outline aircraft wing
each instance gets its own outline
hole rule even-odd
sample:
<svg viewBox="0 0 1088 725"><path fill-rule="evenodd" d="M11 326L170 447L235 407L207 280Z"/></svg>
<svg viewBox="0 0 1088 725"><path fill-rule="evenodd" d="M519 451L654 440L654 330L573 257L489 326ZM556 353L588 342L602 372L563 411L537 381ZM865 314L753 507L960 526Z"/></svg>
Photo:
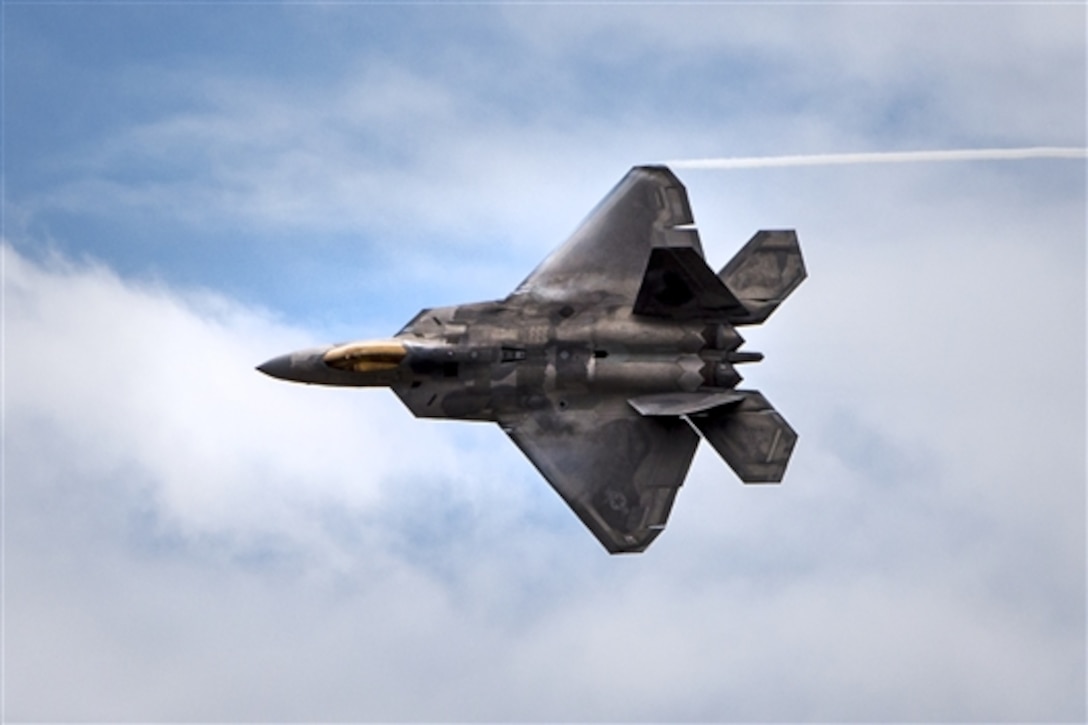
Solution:
<svg viewBox="0 0 1088 725"><path fill-rule="evenodd" d="M693 247L701 258L702 251L697 232L692 228L676 228L692 224L693 220L685 188L670 170L664 167L634 167L598 205L561 247L544 260L514 291L510 297L529 295L541 301L570 301L582 306L613 302L629 305L635 299L643 280L651 250L655 247Z"/></svg>
<svg viewBox="0 0 1088 725"><path fill-rule="evenodd" d="M700 438L682 419L641 416L622 399L600 401L583 409L541 410L517 419L501 421L502 427L610 553L643 551L664 527L678 489L684 481Z"/></svg>

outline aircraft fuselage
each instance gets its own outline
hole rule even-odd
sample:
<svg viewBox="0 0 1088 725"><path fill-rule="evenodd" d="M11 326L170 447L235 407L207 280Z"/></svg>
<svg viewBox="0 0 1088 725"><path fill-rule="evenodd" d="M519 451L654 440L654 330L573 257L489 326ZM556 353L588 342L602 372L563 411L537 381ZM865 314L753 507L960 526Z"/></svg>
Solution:
<svg viewBox="0 0 1088 725"><path fill-rule="evenodd" d="M717 322L641 319L631 314L630 306L576 312L566 304L543 304L530 312L497 301L423 310L395 338L344 344L287 354L263 364L259 369L278 378L305 383L340 386L393 388L415 415L423 417L494 421L548 408L560 411L595 403L601 394L635 396L732 389L742 379L733 365L762 359L760 354L737 351L743 340L732 324Z"/></svg>

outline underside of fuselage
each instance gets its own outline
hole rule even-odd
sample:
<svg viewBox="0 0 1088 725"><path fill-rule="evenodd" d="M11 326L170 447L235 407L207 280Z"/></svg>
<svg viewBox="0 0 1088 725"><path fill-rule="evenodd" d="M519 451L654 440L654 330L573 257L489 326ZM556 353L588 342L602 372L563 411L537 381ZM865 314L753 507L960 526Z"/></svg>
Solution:
<svg viewBox="0 0 1088 725"><path fill-rule="evenodd" d="M744 341L728 323L689 321L678 323L641 318L622 308L577 310L565 305L539 305L531 311L503 301L423 311L396 336L409 350L401 371L403 377L392 387L416 416L497 421L544 409L567 410L593 407L603 396L633 397L650 394L686 393L734 387L741 380L734 363L759 358L737 350Z"/></svg>

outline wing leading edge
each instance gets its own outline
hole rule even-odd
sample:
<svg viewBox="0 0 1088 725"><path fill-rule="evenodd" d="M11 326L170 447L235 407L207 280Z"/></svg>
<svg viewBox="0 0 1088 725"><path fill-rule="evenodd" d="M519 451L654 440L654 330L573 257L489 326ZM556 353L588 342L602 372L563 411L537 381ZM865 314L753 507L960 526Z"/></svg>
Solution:
<svg viewBox="0 0 1088 725"><path fill-rule="evenodd" d="M683 227L692 224L693 218L685 187L668 168L656 166L634 167L587 217L564 244L543 261L512 293L511 298L527 295L539 300L572 302L582 305L607 303L632 304L642 283L651 251L655 247L692 247L702 258L702 250L696 229Z"/></svg>

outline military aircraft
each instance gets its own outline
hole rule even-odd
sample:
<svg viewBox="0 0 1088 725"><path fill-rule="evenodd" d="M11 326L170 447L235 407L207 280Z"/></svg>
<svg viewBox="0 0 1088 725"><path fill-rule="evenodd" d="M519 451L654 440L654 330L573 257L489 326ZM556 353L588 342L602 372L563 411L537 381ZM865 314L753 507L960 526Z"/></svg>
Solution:
<svg viewBox="0 0 1088 725"><path fill-rule="evenodd" d="M661 533L702 435L744 483L780 482L798 435L759 391L737 389L742 378L734 366L763 359L760 353L740 350L744 341L736 327L761 324L807 275L794 230L759 231L717 275L706 264L684 186L666 166L634 167L563 244L549 256L504 300L425 309L390 339L352 342L291 353L265 362L257 370L283 380L334 386L390 386L415 416L497 422L610 553L641 552Z"/></svg>

